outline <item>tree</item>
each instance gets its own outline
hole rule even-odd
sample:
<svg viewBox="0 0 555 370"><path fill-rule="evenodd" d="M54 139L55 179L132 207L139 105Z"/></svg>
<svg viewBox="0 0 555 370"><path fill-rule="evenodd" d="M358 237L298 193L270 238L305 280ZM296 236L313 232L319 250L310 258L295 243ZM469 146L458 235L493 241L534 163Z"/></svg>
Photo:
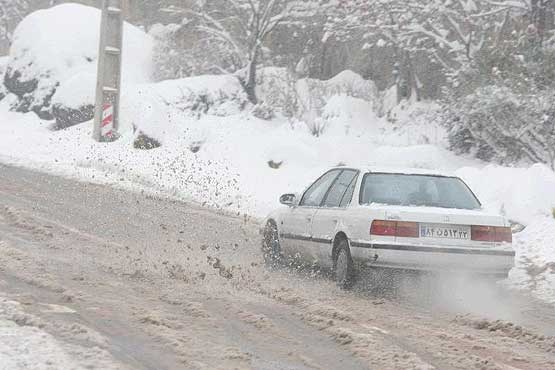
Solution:
<svg viewBox="0 0 555 370"><path fill-rule="evenodd" d="M505 86L491 85L478 88L472 93L465 96L449 106L447 111L449 127L449 138L451 149L460 154L470 153L480 159L509 165L522 162L531 163L543 162L555 170L555 106L553 102L555 98L555 90L540 91L535 94L521 94Z"/></svg>
<svg viewBox="0 0 555 370"><path fill-rule="evenodd" d="M201 44L206 48L219 54L219 60L224 62L218 66L223 72L238 72L249 99L252 103L256 104L258 100L255 92L257 67L263 58L263 53L269 51L264 47L269 37L279 27L291 26L300 24L306 19L314 15L319 10L318 1L265 0L222 0L220 1L202 2L197 8L187 9L181 9L173 7L173 11L178 11L189 17L200 37Z"/></svg>
<svg viewBox="0 0 555 370"><path fill-rule="evenodd" d="M526 2L505 2L502 9L503 25L495 37L486 39L481 48L474 53L473 58L460 69L450 85L446 87L442 103L444 115L444 121L448 127L450 147L457 153L469 153L481 159L506 164L543 162L555 169L555 107L553 103L555 96L555 56L554 39L546 37L550 32L546 25L543 31L538 32L537 18L533 16L535 9Z"/></svg>
<svg viewBox="0 0 555 370"><path fill-rule="evenodd" d="M15 26L20 21L24 18L27 13L29 9L29 0L0 0L0 39L8 39L8 41L11 41L12 31Z"/></svg>
<svg viewBox="0 0 555 370"><path fill-rule="evenodd" d="M358 36L364 40L363 49L386 48L393 52L395 67L391 78L397 87L399 98L417 94L423 80L418 74L419 67L415 61L423 59L435 65L434 72L443 74L446 79L454 75L472 60L475 54L489 42L495 42L497 36L511 19L506 17L512 11L521 9L521 3L517 1L443 0L379 0L372 2L361 0L339 0L329 12L327 26L327 31L337 37L346 39Z"/></svg>

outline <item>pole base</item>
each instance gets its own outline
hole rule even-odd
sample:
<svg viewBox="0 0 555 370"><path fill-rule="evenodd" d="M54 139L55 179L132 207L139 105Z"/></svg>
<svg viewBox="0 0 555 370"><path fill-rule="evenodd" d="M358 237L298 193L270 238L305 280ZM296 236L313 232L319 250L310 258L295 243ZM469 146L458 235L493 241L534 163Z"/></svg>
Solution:
<svg viewBox="0 0 555 370"><path fill-rule="evenodd" d="M101 135L98 141L98 142L102 142L107 143L113 142L120 138L122 136L117 132L112 132L110 135L102 136Z"/></svg>

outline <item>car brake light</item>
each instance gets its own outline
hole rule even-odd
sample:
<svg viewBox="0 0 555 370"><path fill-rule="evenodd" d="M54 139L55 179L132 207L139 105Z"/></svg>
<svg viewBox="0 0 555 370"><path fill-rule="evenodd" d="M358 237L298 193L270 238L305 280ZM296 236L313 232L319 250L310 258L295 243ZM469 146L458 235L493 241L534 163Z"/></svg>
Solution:
<svg viewBox="0 0 555 370"><path fill-rule="evenodd" d="M471 225L471 239L475 241L496 242L503 242L512 243L512 233L510 227L499 227L487 226Z"/></svg>
<svg viewBox="0 0 555 370"><path fill-rule="evenodd" d="M496 227L495 230L495 241L498 242L503 242L512 243L512 231L510 227Z"/></svg>
<svg viewBox="0 0 555 370"><path fill-rule="evenodd" d="M480 241L493 242L495 238L494 228L489 226L485 226L473 225L471 227L471 239L475 241Z"/></svg>
<svg viewBox="0 0 555 370"><path fill-rule="evenodd" d="M397 222L396 236L401 237L409 237L418 238L419 236L419 231L418 224L414 222Z"/></svg>
<svg viewBox="0 0 555 370"><path fill-rule="evenodd" d="M382 220L374 220L371 225L370 232L371 235L387 236L410 237L416 238L419 237L419 233L418 224L414 222L388 221Z"/></svg>
<svg viewBox="0 0 555 370"><path fill-rule="evenodd" d="M370 232L370 234L374 235L389 236L395 236L396 230L396 222L394 221L374 220L371 225Z"/></svg>

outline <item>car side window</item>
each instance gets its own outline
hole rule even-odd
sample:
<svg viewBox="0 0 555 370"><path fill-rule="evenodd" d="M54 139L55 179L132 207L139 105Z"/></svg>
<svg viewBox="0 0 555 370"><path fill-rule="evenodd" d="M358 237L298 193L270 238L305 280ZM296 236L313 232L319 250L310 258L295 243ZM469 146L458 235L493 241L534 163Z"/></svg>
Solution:
<svg viewBox="0 0 555 370"><path fill-rule="evenodd" d="M356 184L357 180L356 182L358 176L354 176L352 180L343 197L340 204L340 207L345 207L349 205L351 203Z"/></svg>
<svg viewBox="0 0 555 370"><path fill-rule="evenodd" d="M310 186L305 192L299 204L301 206L305 206L318 207L321 203L328 190L335 179L341 170L337 169L328 172L323 175Z"/></svg>
<svg viewBox="0 0 555 370"><path fill-rule="evenodd" d="M344 196L348 190L350 185L355 177L357 172L353 170L344 170L338 177L331 187L327 195L323 205L325 207L340 207L342 200Z"/></svg>

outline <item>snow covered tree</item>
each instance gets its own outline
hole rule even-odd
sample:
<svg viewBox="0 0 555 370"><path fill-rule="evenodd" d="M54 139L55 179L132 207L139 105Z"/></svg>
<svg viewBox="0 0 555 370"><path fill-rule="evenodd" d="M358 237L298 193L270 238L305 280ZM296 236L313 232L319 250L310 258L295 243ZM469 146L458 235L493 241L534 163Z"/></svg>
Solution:
<svg viewBox="0 0 555 370"><path fill-rule="evenodd" d="M545 39L548 28L548 22L553 23L553 13L555 9L555 5L552 0L521 0L519 4L517 3L521 8L525 9L529 6L530 20L531 20L530 24L534 25L534 28L537 33L537 42L540 46Z"/></svg>
<svg viewBox="0 0 555 370"><path fill-rule="evenodd" d="M24 17L27 13L29 9L29 0L0 0L0 39L6 39L11 40L11 34L12 30Z"/></svg>
<svg viewBox="0 0 555 370"><path fill-rule="evenodd" d="M507 87L491 85L479 88L471 94L464 97L455 104L449 106L450 127L449 138L453 150L460 154L472 154L480 159L509 165L523 163L545 163L555 170L555 93L552 89L535 95L527 94L519 94Z"/></svg>
<svg viewBox="0 0 555 370"><path fill-rule="evenodd" d="M503 26L494 39L487 39L471 60L453 76L451 85L446 86L443 100L444 116L449 132L450 148L459 153L470 153L483 160L500 162L505 164L541 162L555 168L555 107L553 103L555 95L555 39L548 27L544 27L543 36L538 33L530 3L513 1L506 4L503 13Z"/></svg>
<svg viewBox="0 0 555 370"><path fill-rule="evenodd" d="M435 73L441 73L447 78L455 74L469 62L482 47L489 42L494 42L499 33L503 31L511 18L506 18L505 14L510 10L514 11L521 8L519 1L445 0L379 0L372 2L361 0L338 0L335 7L331 8L328 15L327 38L331 33L336 37L346 39L360 36L364 41L363 49L386 48L393 52L395 66L391 78L400 90L409 90L403 96L418 94L421 82L416 61L423 59L436 65Z"/></svg>
<svg viewBox="0 0 555 370"><path fill-rule="evenodd" d="M200 2L198 7L190 9L173 9L181 12L189 18L186 22L193 22L196 30L200 36L199 40L207 50L211 50L219 55L219 61L224 61L218 66L223 72L238 72L250 101L256 104L258 99L255 92L257 67L266 51L265 45L270 35L279 27L284 27L302 23L303 19L313 16L319 9L317 1L303 0L296 1L286 0L219 0L221 1Z"/></svg>
<svg viewBox="0 0 555 370"><path fill-rule="evenodd" d="M326 38L332 36L341 40L362 39L362 47L375 55L377 50L392 55L390 85L396 86L398 99L419 96L424 81L431 81L422 74L422 65L433 66L431 74L443 76L442 87L443 118L449 129L449 137L452 149L460 153L470 153L481 159L509 164L521 162L542 162L554 167L553 159L555 151L555 109L552 103L555 92L555 49L553 1L536 0L377 0L372 2L361 0L337 0L328 13Z"/></svg>
<svg viewBox="0 0 555 370"><path fill-rule="evenodd" d="M166 25L156 24L150 28L149 33L155 40L155 46L153 52L153 60L156 67L154 71L153 78L158 81L169 79L182 78L190 76L198 71L200 73L210 72L210 70L204 70L201 62L202 58L198 56L196 52L201 48L194 48L194 42L190 44L184 44L190 39L185 36L186 31L183 27L177 24L170 24Z"/></svg>

